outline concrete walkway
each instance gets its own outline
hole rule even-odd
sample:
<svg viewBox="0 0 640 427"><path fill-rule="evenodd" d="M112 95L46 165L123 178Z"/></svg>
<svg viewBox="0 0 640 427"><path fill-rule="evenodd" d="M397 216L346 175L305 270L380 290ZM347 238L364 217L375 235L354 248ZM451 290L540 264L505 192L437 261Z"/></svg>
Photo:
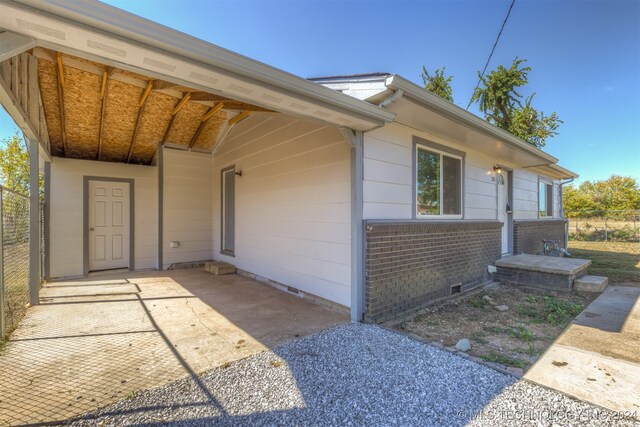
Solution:
<svg viewBox="0 0 640 427"><path fill-rule="evenodd" d="M330 310L240 276L213 276L200 268L160 272L130 273L87 280L50 283L42 289L40 305L31 309L0 354L0 425L59 421L91 411L117 400L135 395L138 391L221 366L255 354L300 336L305 336L348 321L347 314Z"/></svg>
<svg viewBox="0 0 640 427"><path fill-rule="evenodd" d="M530 370L526 373L525 378L547 387L555 389L588 402L615 411L627 411L640 417L640 288L610 286L579 315Z"/></svg>

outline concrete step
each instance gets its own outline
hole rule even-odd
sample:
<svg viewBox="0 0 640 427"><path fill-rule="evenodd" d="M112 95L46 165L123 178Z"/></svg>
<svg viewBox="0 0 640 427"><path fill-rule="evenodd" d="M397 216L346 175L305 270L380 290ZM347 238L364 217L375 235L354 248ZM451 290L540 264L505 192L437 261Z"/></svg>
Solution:
<svg viewBox="0 0 640 427"><path fill-rule="evenodd" d="M585 275L581 277L574 280L573 284L573 288L575 291L588 292L603 292L608 284L608 278L601 276Z"/></svg>
<svg viewBox="0 0 640 427"><path fill-rule="evenodd" d="M205 267L206 271L216 275L221 275L236 274L236 267L228 263L219 261L205 262Z"/></svg>
<svg viewBox="0 0 640 427"><path fill-rule="evenodd" d="M522 254L503 258L495 262L497 269L495 280L513 285L549 290L571 292L574 280L586 274L591 261L583 259L545 256Z"/></svg>

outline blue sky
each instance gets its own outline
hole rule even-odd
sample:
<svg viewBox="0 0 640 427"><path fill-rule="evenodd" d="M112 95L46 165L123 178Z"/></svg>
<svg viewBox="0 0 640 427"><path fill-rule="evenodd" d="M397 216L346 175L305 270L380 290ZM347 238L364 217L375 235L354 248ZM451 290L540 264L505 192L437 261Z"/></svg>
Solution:
<svg viewBox="0 0 640 427"><path fill-rule="evenodd" d="M410 2L266 1L187 1L149 0L135 1L109 0L108 3L284 70L305 77L383 71L397 73L419 84L421 66L426 65L430 70L444 66L453 77L454 100L459 105L466 106L477 81L477 71L483 67L511 1L414 1ZM603 179L614 173L640 178L640 1L533 1L517 0L488 70L500 64L509 65L515 56L526 58L532 69L529 86L523 94L537 93L533 105L549 114L555 110L563 121L558 136L548 141L545 151L560 159L560 164L580 174L582 179ZM14 126L0 116L0 136L11 134ZM477 109L473 105L470 110L477 114Z"/></svg>

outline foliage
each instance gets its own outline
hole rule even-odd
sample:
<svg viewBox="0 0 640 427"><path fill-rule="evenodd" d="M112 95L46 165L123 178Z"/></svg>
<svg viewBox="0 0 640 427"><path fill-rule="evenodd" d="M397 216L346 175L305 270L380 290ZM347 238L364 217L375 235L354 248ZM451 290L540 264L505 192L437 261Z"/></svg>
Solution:
<svg viewBox="0 0 640 427"><path fill-rule="evenodd" d="M25 195L29 193L29 155L23 140L17 133L14 136L3 139L0 143L0 184L12 190Z"/></svg>
<svg viewBox="0 0 640 427"><path fill-rule="evenodd" d="M640 282L640 245L636 243L569 241L569 251L574 257L579 258L589 259L592 263L589 269L590 274L598 275L607 277L613 282Z"/></svg>
<svg viewBox="0 0 640 427"><path fill-rule="evenodd" d="M584 305L563 300L550 296L542 296L543 308L536 305L532 305L531 300L527 300L527 304L520 304L516 305L516 310L518 314L530 318L532 323L546 323L552 325L560 325L568 323L584 309Z"/></svg>
<svg viewBox="0 0 640 427"><path fill-rule="evenodd" d="M526 361L521 360L502 354L494 352L490 352L489 354L479 356L484 360L490 362L502 364L502 365L516 367L524 369L528 365Z"/></svg>
<svg viewBox="0 0 640 427"><path fill-rule="evenodd" d="M429 73L425 66L423 66L421 76L425 89L439 96L448 101L453 102L452 90L450 82L452 81L453 76L445 76L446 66L435 70L433 75Z"/></svg>
<svg viewBox="0 0 640 427"><path fill-rule="evenodd" d="M578 188L572 185L565 186L563 189L563 207L570 217L579 218L604 216L609 211L635 211L640 210L640 186L635 178L625 176L613 175L606 180L594 181L583 181Z"/></svg>
<svg viewBox="0 0 640 427"><path fill-rule="evenodd" d="M482 85L475 90L470 102L478 102L480 111L484 114L487 121L509 132L523 140L539 148L544 146L547 139L558 134L557 129L561 121L555 112L548 116L533 107L532 103L535 93L526 98L524 104L521 102L522 96L518 89L528 84L528 74L532 68L523 65L527 60L516 57L509 69L501 65L485 76L479 74Z"/></svg>

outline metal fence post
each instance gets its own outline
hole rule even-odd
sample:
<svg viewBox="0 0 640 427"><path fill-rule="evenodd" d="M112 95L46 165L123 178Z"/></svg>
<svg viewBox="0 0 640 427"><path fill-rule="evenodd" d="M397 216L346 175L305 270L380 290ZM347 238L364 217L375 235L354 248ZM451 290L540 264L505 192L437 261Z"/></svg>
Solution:
<svg viewBox="0 0 640 427"><path fill-rule="evenodd" d="M605 231L605 242L609 241L608 240L608 230L607 219L606 215L604 219Z"/></svg>
<svg viewBox="0 0 640 427"><path fill-rule="evenodd" d="M3 190L0 186L0 340L4 339L6 330L5 311L5 300L4 277L4 244L3 237L4 233L3 226L4 221L3 210Z"/></svg>

